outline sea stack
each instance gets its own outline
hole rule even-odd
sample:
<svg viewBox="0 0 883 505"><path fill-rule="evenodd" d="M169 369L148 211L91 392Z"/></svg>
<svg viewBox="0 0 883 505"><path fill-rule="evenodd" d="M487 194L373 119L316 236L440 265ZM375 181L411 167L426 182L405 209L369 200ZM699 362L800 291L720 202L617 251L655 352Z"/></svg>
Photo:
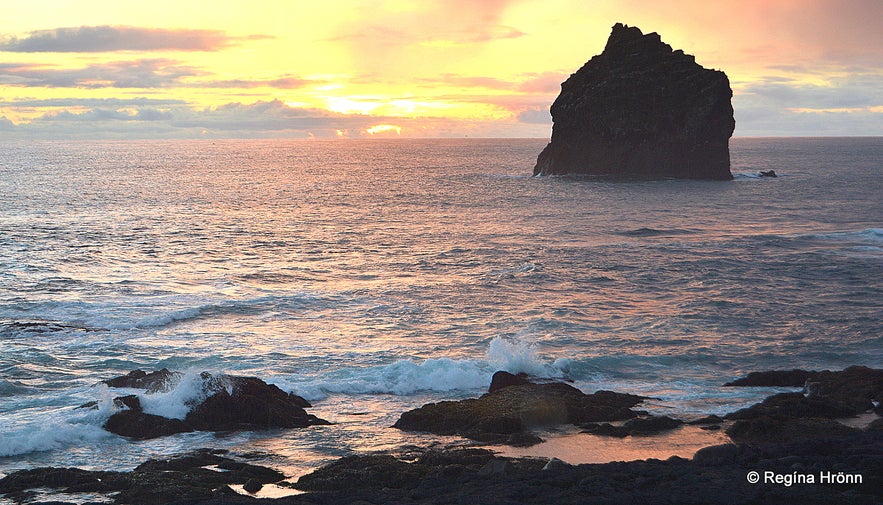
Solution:
<svg viewBox="0 0 883 505"><path fill-rule="evenodd" d="M662 42L658 33L643 34L639 28L616 23L604 50L561 84L561 93L551 106L553 129L550 142L538 157L533 175L575 174L623 178L676 178L732 180L728 144L735 127L729 80L724 72L704 68L695 62L695 58Z"/></svg>

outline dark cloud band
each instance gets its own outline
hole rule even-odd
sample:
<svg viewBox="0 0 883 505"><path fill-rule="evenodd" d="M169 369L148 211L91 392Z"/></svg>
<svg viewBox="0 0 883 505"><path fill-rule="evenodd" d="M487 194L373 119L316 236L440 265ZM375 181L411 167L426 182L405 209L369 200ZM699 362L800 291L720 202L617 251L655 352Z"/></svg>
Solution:
<svg viewBox="0 0 883 505"><path fill-rule="evenodd" d="M171 29L145 28L121 26L83 26L35 31L22 38L12 36L3 38L0 44L0 51L32 53L37 52L101 52L124 51L161 51L165 50L188 51L216 51L249 40L263 39L270 37L259 35L244 37L232 37L221 31L213 30Z"/></svg>

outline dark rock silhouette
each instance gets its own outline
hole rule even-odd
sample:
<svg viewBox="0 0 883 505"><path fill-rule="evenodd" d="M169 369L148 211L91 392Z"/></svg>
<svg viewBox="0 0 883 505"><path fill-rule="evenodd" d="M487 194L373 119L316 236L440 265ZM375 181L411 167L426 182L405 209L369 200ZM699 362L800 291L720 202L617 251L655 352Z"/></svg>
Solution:
<svg viewBox="0 0 883 505"><path fill-rule="evenodd" d="M141 370L134 370L125 375L101 381L110 387L119 388L126 388L143 389L150 393L166 391L179 381L183 374L164 368L160 370L148 373Z"/></svg>
<svg viewBox="0 0 883 505"><path fill-rule="evenodd" d="M644 35L639 28L616 23L603 52L589 61L562 84L560 94L551 107L553 129L550 144L539 154L534 175L576 174L626 178L651 178L732 179L728 143L735 126L731 101L732 93L727 76L721 71L706 69L696 63L694 57L663 43L656 32Z"/></svg>
<svg viewBox="0 0 883 505"><path fill-rule="evenodd" d="M594 422L627 420L636 417L637 413L630 408L644 401L644 397L607 391L586 394L570 385L559 382L539 384L528 382L526 378L521 377L525 382L498 388L478 398L459 401L446 401L428 404L402 414L393 427L405 430L421 431L445 435L460 435L487 443L501 443L511 445L531 445L543 441L528 431L536 427Z"/></svg>
<svg viewBox="0 0 883 505"><path fill-rule="evenodd" d="M816 400L832 401L852 410L852 414L859 414L871 409L879 410L880 403L883 399L883 369L874 369L863 366L852 366L840 371L808 371L802 370L754 372L743 378L724 384L724 386L741 387L758 387L781 386L804 387L806 395Z"/></svg>
<svg viewBox="0 0 883 505"><path fill-rule="evenodd" d="M31 501L31 488L50 488L69 493L110 493L114 498L112 503L120 504L161 505L172 503L199 503L218 497L222 499L235 497L236 493L227 485L252 483L251 488L282 480L285 476L279 472L271 469L238 461L220 455L226 452L222 450L202 450L168 460L148 460L130 472L102 471L91 471L72 468L39 468L15 472L0 480L0 492L20 502ZM221 471L211 470L209 466L215 467Z"/></svg>
<svg viewBox="0 0 883 505"><path fill-rule="evenodd" d="M491 383L487 392L492 393L500 389L511 386L516 385L526 384L530 382L525 373L514 374L504 371L498 371L493 374Z"/></svg>
<svg viewBox="0 0 883 505"><path fill-rule="evenodd" d="M801 370L756 372L725 385L746 387L797 386L804 384L804 393L783 393L770 396L762 402L726 415L725 419L736 421L725 431L734 442L749 444L764 444L778 442L806 440L855 434L861 430L841 424L838 419L856 416L879 408L879 399L883 397L883 370L859 366L853 366L841 371L824 371L818 372Z"/></svg>
<svg viewBox="0 0 883 505"><path fill-rule="evenodd" d="M672 430L677 428L684 424L683 421L666 416L650 416L631 419L627 421L620 426L615 426L609 423L605 423L583 426L583 432L592 434L622 438L629 436L648 436Z"/></svg>
<svg viewBox="0 0 883 505"><path fill-rule="evenodd" d="M184 419L172 419L143 412L140 400L135 394L116 398L113 403L121 410L113 414L103 427L113 433L135 439L146 439L193 431L227 431L278 428L293 428L327 424L328 422L306 412L304 408L312 407L308 401L296 395L290 394L257 378L210 374L204 371L199 377L204 399L194 404ZM143 389L149 394L172 389L183 375L163 369L149 374L139 370L104 382L112 387L119 387Z"/></svg>

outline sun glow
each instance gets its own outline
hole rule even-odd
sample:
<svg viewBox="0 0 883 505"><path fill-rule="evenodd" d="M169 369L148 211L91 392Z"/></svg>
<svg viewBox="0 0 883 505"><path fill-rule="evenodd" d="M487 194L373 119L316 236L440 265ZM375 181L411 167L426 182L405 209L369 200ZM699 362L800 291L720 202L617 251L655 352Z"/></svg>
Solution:
<svg viewBox="0 0 883 505"><path fill-rule="evenodd" d="M345 97L329 97L325 99L328 110L343 114L369 114L383 104L372 99L356 99Z"/></svg>
<svg viewBox="0 0 883 505"><path fill-rule="evenodd" d="M867 19L879 19L879 7L827 10L821 0L808 0L813 10L796 1L747 0L726 9L735 22L722 23L718 7L699 0L647 2L643 9L633 9L633 0L606 0L590 3L573 0L469 2L415 2L411 0L308 2L265 0L259 8L235 0L219 0L208 10L198 2L155 0L146 5L110 0L47 0L40 2L8 2L0 22L0 132L4 136L94 137L149 135L174 138L198 135L203 128L211 135L335 137L338 129L349 137L383 134L410 136L446 135L548 137L547 112L568 75L602 49L615 19L659 33L666 42L693 54L706 67L720 68L728 73L738 101L756 103L764 118L775 112L778 121L757 120L761 134L786 132L762 130L787 119L804 131L807 121L826 126L833 115L849 127L847 133L879 134L882 123L879 94L881 30ZM405 129L366 133L374 126L399 123ZM743 134L758 133L747 118L736 124ZM673 3L692 15L684 19L671 15ZM802 19L787 32L773 29L795 20Z"/></svg>
<svg viewBox="0 0 883 505"><path fill-rule="evenodd" d="M386 133L394 132L397 136L401 134L402 130L400 126L388 124L379 124L370 127L366 129L366 132L371 135L376 135Z"/></svg>

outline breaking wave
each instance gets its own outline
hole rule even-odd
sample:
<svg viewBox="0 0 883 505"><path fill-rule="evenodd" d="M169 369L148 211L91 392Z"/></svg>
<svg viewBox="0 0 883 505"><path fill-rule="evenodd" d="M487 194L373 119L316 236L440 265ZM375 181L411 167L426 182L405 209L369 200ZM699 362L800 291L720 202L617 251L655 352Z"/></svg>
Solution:
<svg viewBox="0 0 883 505"><path fill-rule="evenodd" d="M512 341L497 336L490 343L484 359L466 359L432 358L420 362L404 359L388 365L359 368L351 368L340 370L322 378L299 382L295 381L281 381L280 386L312 401L324 399L330 394L389 394L405 396L425 392L437 392L474 391L487 389L494 371L503 370L512 373L526 373L533 376L548 378L562 378L567 375L571 362L568 358L549 359L539 356L536 344L523 340Z"/></svg>

